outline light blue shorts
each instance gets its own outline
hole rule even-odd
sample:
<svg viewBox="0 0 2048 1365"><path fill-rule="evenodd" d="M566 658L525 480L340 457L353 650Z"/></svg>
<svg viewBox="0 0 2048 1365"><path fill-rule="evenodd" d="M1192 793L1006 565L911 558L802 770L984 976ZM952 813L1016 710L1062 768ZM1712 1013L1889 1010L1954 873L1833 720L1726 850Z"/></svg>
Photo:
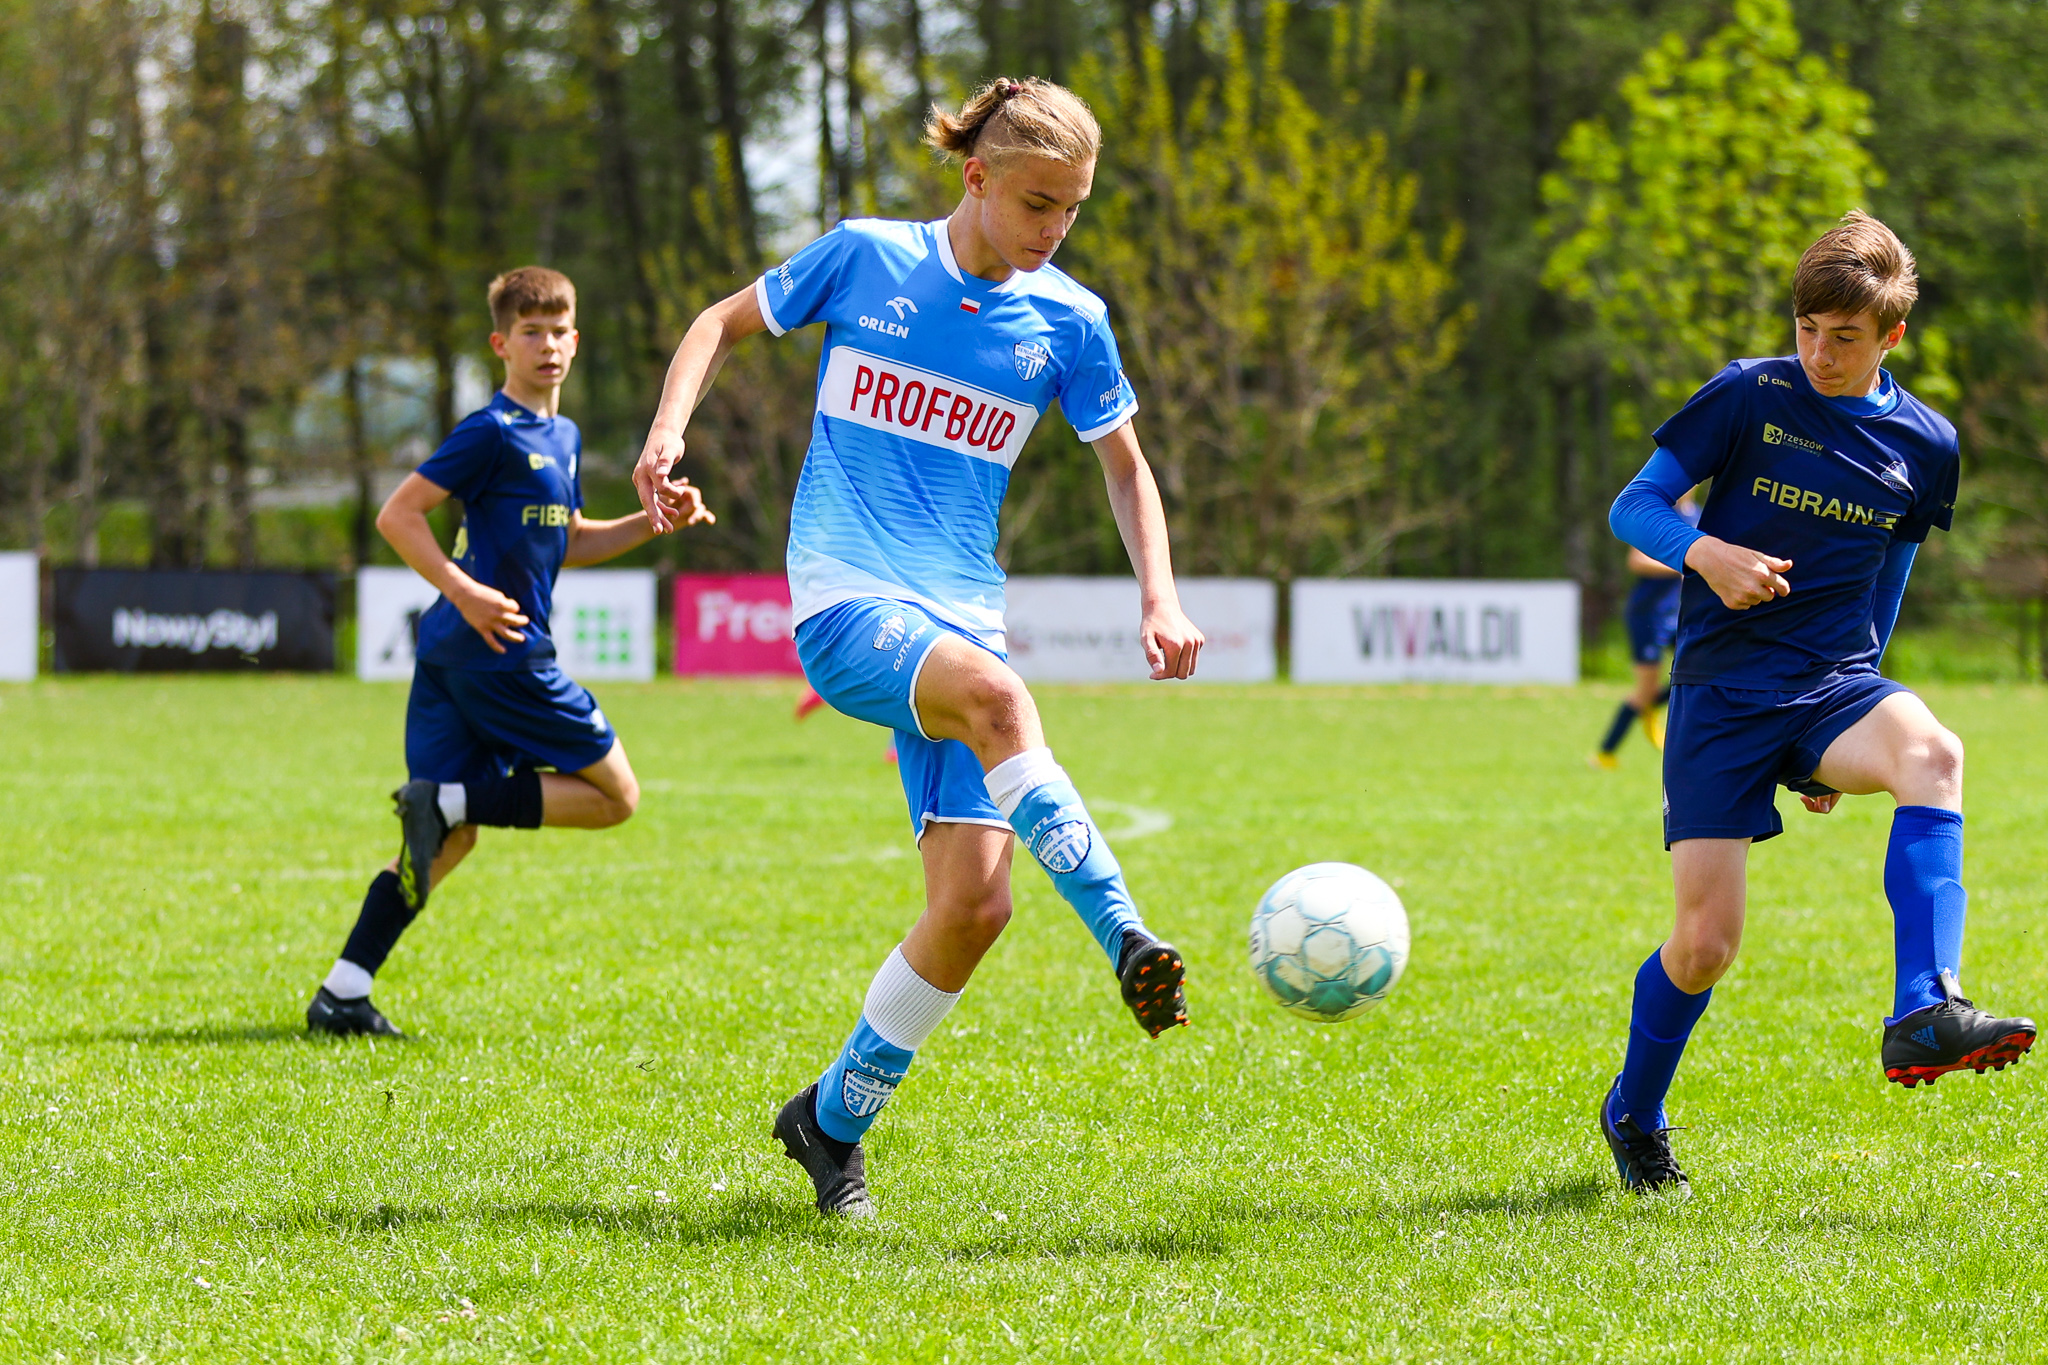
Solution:
<svg viewBox="0 0 2048 1365"><path fill-rule="evenodd" d="M965 823L1010 828L988 795L982 768L970 749L959 741L927 738L914 710L915 684L926 659L943 634L953 634L983 649L988 647L968 633L936 619L915 604L883 598L863 598L840 603L802 622L795 631L798 653L809 684L837 711L894 730L899 772L917 838L931 823Z"/></svg>

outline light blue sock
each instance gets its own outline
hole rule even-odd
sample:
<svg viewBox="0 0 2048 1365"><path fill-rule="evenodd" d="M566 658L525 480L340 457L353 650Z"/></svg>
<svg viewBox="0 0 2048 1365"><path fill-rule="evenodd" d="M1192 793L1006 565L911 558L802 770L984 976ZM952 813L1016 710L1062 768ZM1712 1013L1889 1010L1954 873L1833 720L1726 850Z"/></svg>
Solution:
<svg viewBox="0 0 2048 1365"><path fill-rule="evenodd" d="M1946 997L1939 980L1943 970L1959 978L1967 899L1961 880L1963 856L1963 815L1937 807L1900 805L1895 812L1884 872L1884 885L1895 920L1895 1000L1890 1025L1911 1012L1939 1003Z"/></svg>
<svg viewBox="0 0 2048 1365"><path fill-rule="evenodd" d="M1120 965L1125 931L1147 932L1126 888L1120 866L1067 775L1054 760L1050 749L1041 747L1015 756L990 771L985 778L990 795L1028 851L1046 871L1059 894L1071 905L1115 967Z"/></svg>
<svg viewBox="0 0 2048 1365"><path fill-rule="evenodd" d="M918 1047L958 1001L961 992L945 992L920 978L905 960L899 946L882 965L867 993L861 1017L839 1054L819 1079L814 1108L816 1121L828 1136L840 1142L858 1143L905 1077Z"/></svg>

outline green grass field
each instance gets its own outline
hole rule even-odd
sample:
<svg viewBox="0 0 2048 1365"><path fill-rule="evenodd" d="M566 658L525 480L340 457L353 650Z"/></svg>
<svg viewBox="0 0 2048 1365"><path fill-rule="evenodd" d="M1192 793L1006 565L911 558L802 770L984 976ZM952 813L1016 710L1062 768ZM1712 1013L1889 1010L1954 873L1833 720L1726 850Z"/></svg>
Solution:
<svg viewBox="0 0 2048 1365"><path fill-rule="evenodd" d="M1668 922L1654 754L1634 738L1616 775L1584 766L1614 690L1046 689L1053 746L1110 827L1147 917L1188 952L1195 1028L1149 1043L1122 1012L1100 954L1036 870L1019 868L1019 916L869 1139L879 1225L828 1225L811 1210L806 1179L767 1139L774 1108L818 1073L920 900L918 868L879 731L830 715L792 726L786 685L601 687L647 789L640 816L615 832L488 833L385 969L377 999L417 1039L401 1045L306 1040L300 1013L397 834L385 796L401 773L402 690L339 680L52 681L0 691L9 766L0 780L0 1198L0 1359L129 1361L586 1360L994 1361L1737 1360L2029 1361L2048 1357L2047 1063L1907 1092L1881 1082L1877 1024L1890 999L1890 929L1879 878L1889 803L1867 798L1821 820L1786 798L1788 834L1755 854L1749 944L1699 1031L1672 1104L1696 1197L1680 1205L1623 1196L1591 1117L1620 1056L1632 972ZM1927 695L1971 747L1969 988L1999 1011L2048 1011L2042 911L2048 851L2048 690L1940 687ZM1277 874L1320 858L1362 862L1401 886L1415 930L1409 972L1387 1005L1353 1024L1317 1029L1264 1003L1242 959L1249 908Z"/></svg>

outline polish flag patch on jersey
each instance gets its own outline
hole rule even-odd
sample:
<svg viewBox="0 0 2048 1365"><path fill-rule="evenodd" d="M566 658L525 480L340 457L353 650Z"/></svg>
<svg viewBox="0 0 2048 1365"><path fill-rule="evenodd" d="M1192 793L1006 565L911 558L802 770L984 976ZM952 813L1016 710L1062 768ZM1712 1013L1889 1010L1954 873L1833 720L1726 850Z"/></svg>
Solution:
<svg viewBox="0 0 2048 1365"><path fill-rule="evenodd" d="M961 310L971 314L978 314L980 310L980 306L978 302L967 298L960 299L960 306Z"/></svg>

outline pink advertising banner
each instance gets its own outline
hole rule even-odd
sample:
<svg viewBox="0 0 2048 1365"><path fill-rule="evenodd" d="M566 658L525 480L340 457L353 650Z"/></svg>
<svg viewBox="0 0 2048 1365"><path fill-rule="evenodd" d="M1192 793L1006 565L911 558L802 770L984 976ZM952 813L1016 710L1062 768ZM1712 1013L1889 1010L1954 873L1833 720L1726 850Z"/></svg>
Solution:
<svg viewBox="0 0 2048 1365"><path fill-rule="evenodd" d="M678 574L674 581L675 654L673 671L679 675L802 675L793 637L791 599L786 576L779 574Z"/></svg>

